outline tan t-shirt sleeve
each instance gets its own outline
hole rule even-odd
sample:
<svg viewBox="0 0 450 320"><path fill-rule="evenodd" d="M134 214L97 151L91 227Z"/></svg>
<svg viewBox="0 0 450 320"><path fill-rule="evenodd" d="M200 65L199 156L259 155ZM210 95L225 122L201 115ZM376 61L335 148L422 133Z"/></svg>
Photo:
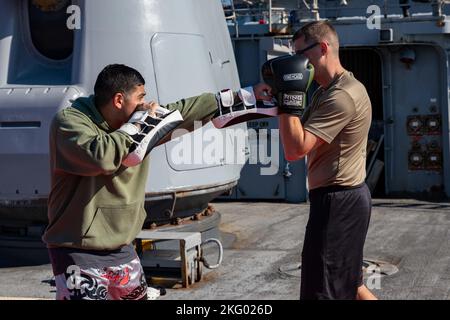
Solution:
<svg viewBox="0 0 450 320"><path fill-rule="evenodd" d="M337 90L324 100L321 101L318 107L311 111L310 116L304 124L304 129L310 132L330 144L347 124L348 124L355 115L356 111L355 103L349 94L343 90Z"/></svg>

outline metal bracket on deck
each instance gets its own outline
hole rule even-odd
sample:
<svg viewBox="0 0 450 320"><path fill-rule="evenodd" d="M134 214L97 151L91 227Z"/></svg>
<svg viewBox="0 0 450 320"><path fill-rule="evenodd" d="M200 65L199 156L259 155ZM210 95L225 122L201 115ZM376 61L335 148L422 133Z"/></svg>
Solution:
<svg viewBox="0 0 450 320"><path fill-rule="evenodd" d="M217 244L219 249L219 263L212 267L206 262L203 256L201 232L167 232L142 230L138 235L136 239L139 247L142 240L179 240L179 253L173 250L151 250L142 252L141 263L143 267L150 267L150 268L167 266L173 268L181 268L181 279L183 287L187 288L192 284L201 280L202 274L202 263L208 268L217 268L221 263L223 252L222 246L219 240L215 239L208 239L203 243L213 242Z"/></svg>

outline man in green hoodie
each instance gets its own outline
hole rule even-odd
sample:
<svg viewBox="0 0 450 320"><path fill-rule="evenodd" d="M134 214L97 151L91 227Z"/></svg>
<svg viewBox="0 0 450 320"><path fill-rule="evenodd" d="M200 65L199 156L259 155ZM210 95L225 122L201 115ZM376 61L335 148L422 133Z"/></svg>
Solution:
<svg viewBox="0 0 450 320"><path fill-rule="evenodd" d="M50 131L51 190L48 201L48 212L49 224L43 237L48 249L56 279L57 299L147 299L147 286L141 265L132 243L142 227L146 214L144 209L145 189L149 164L149 156L136 166L127 167L122 164L135 141L121 128L137 110L155 111L156 103L144 104L145 81L138 71L123 65L109 65L99 74L94 88L95 96L77 99L72 106L58 112L53 120ZM184 119L183 127L189 127L196 120L209 120L217 111L216 95L207 93L196 97L185 99L165 107L170 110L179 110Z"/></svg>
<svg viewBox="0 0 450 320"><path fill-rule="evenodd" d="M127 157L136 151L136 140L132 133L134 126L140 130L146 125L145 120L132 123L134 119L145 119L145 111L152 113L159 106L155 103L145 104L145 81L139 72L129 67L115 64L107 66L98 76L94 90L94 96L77 99L72 106L57 113L50 128L50 152L51 190L48 201L48 212L49 224L42 238L47 245L56 281L57 299L81 299L94 300L115 299L130 300L147 299L147 286L143 270L132 243L140 231L147 214L144 209L145 189L149 164L149 156L133 166L125 166ZM169 110L179 110L183 119L182 128L191 129L195 121L208 121L216 116L224 116L222 106L230 107L240 98L229 90L217 94L207 93L164 106ZM265 96L254 97L253 89L249 88L250 95L243 102L253 101L257 99L268 100ZM134 161L143 157L133 157Z"/></svg>

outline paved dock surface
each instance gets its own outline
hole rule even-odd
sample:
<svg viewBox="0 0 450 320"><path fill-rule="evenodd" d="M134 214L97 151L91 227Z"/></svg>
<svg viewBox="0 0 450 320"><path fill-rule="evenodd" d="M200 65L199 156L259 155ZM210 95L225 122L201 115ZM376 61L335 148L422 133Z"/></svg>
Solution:
<svg viewBox="0 0 450 320"><path fill-rule="evenodd" d="M307 204L264 203L259 202L219 202L212 205L222 214L221 233L225 248L223 262L219 269L211 271L205 271L203 281L188 289L170 288L162 299L180 299L191 300L214 299L234 300L249 299L261 300L298 299L300 283L297 272L280 272L298 265L309 209ZM374 200L372 217L365 249L365 258L369 260L383 261L399 269L396 274L379 278L365 278L376 288L372 291L381 299L427 299L450 300L450 203L436 203L411 200ZM53 299L55 293L50 264L34 266L21 266L0 268L0 299L20 298L25 299ZM0 260L6 258L0 249Z"/></svg>

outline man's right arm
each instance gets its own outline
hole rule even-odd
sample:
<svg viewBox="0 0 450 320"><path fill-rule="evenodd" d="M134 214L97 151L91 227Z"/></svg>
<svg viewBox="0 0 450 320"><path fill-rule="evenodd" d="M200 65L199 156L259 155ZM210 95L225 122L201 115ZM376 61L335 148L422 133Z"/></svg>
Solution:
<svg viewBox="0 0 450 320"><path fill-rule="evenodd" d="M330 144L341 131L350 121L354 117L355 111L355 105L352 99L348 93L342 90L336 90L327 100L323 101L317 109L311 114L303 126L300 118L294 115L284 114L280 116L280 132L285 152L286 159L289 161L294 161L302 158L319 146L324 143Z"/></svg>
<svg viewBox="0 0 450 320"><path fill-rule="evenodd" d="M298 116L287 114L280 114L279 121L280 133L285 155L286 161L296 161L303 158L311 151L318 147L325 142L317 136L304 129Z"/></svg>
<svg viewBox="0 0 450 320"><path fill-rule="evenodd" d="M184 120L183 124L181 127L186 129L189 128L193 128L195 121L203 121L204 124L209 121L217 111L217 104L215 94L209 93L205 93L198 96L182 99L174 103L169 104L164 107L172 111L175 110L179 110Z"/></svg>
<svg viewBox="0 0 450 320"><path fill-rule="evenodd" d="M202 121L204 124L216 117L220 112L221 107L222 109L223 100L220 95L220 93L215 94L211 93L205 93L198 96L180 100L164 107L170 110L179 110L183 117L185 123L180 127L188 130L193 128L194 121ZM271 89L267 86L257 85L258 91L253 92L253 90L249 91L249 88L245 88L235 92L231 90L224 90L221 92L226 92L224 96L233 96L233 98L230 97L231 105L235 103L238 104L242 101L241 95L246 91L248 100L264 100L268 101L272 99L271 95L267 95L262 91Z"/></svg>
<svg viewBox="0 0 450 320"><path fill-rule="evenodd" d="M93 123L85 116L66 109L59 113L53 120L50 139L54 149L54 170L82 176L93 176L114 174L121 166L123 159L128 155L129 149L133 142L131 138L124 133L118 131L107 133L101 130L96 130Z"/></svg>

